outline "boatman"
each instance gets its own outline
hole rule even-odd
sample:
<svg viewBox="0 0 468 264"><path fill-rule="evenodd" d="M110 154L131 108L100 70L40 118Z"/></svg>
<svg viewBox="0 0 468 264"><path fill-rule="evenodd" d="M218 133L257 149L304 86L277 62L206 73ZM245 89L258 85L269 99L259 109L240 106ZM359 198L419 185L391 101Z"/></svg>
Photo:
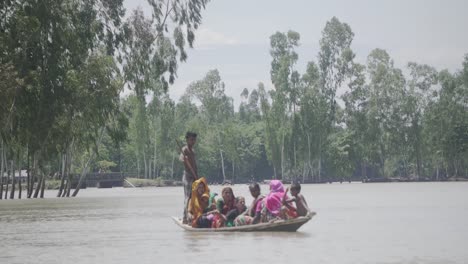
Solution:
<svg viewBox="0 0 468 264"><path fill-rule="evenodd" d="M195 156L194 146L196 142L197 134L193 132L187 132L185 137L186 139L186 145L182 147L181 153L179 159L184 165L184 171L182 179L184 190L184 201L183 222L184 224L188 223L187 214L189 200L191 196L192 186L193 182L198 179L197 166Z"/></svg>

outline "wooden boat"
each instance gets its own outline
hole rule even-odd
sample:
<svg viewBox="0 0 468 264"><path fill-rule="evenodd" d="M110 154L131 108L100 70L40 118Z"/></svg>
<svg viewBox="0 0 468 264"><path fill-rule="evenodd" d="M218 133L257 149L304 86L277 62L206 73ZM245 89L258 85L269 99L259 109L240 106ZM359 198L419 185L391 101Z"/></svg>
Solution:
<svg viewBox="0 0 468 264"><path fill-rule="evenodd" d="M263 231L276 232L293 232L297 231L300 227L313 218L316 214L315 212L312 212L306 216L292 219L288 220L276 220L272 222L266 223L262 223L251 225L237 226L233 227L211 228L194 228L188 225L182 223L181 218L172 217L172 218L176 224L184 229L184 230L192 232L259 232Z"/></svg>

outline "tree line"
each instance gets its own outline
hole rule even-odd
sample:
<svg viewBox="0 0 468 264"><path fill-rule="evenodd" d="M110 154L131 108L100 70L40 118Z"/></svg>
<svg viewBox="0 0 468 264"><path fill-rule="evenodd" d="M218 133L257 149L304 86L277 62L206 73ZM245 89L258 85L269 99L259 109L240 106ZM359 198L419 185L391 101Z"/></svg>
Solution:
<svg viewBox="0 0 468 264"><path fill-rule="evenodd" d="M25 197L43 197L45 184L55 173L60 180L59 197L75 196L89 171L121 171L146 179L179 179L183 168L178 161L178 149L175 139L182 140L187 130L198 132L197 158L201 175L214 182L231 180L238 182L277 178L286 180L299 179L304 182L320 182L344 179L390 178L443 180L452 177L467 177L468 120L467 116L468 72L468 54L463 60L462 69L454 73L410 61L405 69L399 69L385 50L375 49L368 55L366 64L357 63L351 46L354 35L350 26L334 17L324 26L316 60L309 62L303 74L296 69L301 34L293 31L277 32L270 37L271 73L272 88L259 83L257 87L246 87L241 94L242 102L236 111L232 97L226 95L226 86L216 69L209 71L203 79L192 82L177 103L168 96L168 88L176 78L178 64L187 60L186 49L192 46L207 0L190 0L148 1L152 8L152 18L147 18L139 8L126 16L121 1L98 0L64 1L3 1L0 5L0 153L1 160L0 197L13 199L16 187L20 198L23 186L21 182L15 182L14 171L27 170ZM78 175L79 183L72 193L72 177ZM121 96L123 89L128 89L131 95Z"/></svg>
<svg viewBox="0 0 468 264"><path fill-rule="evenodd" d="M145 113L146 105L143 101L145 94L152 90L166 91L169 84L173 83L177 70L177 65L187 59L186 49L191 46L208 0L167 0L147 1L152 10L151 18L145 17L141 9L134 10L126 16L122 0L66 0L62 1L9 0L0 2L0 154L1 159L0 178L0 197L14 199L16 185L21 198L22 182L15 182L14 171L27 168L25 195L29 198L43 197L46 180L55 173L60 174L61 182L57 196L76 196L88 171L95 170L99 164L109 166L109 162L103 161L100 150L105 138L117 144L126 138L128 121L120 95L125 87L131 90L136 96L141 118ZM80 175L77 187L71 193L72 173Z"/></svg>
<svg viewBox="0 0 468 264"><path fill-rule="evenodd" d="M257 87L247 87L241 93L242 103L235 110L233 99L226 95L226 86L216 68L208 72L203 79L192 82L178 102L173 101L167 94L155 92L145 109L138 108L138 95L132 95L122 100L129 122L128 139L116 148L109 146L107 159L113 161L116 170L137 172L142 178L180 179L183 167L178 163L178 151L174 139L182 140L186 131L195 131L200 135L197 150L200 173L213 182L244 182L275 178L311 182L395 178L403 180L443 180L467 177L468 115L468 54L463 59L462 69L454 73L444 70L438 71L432 66L410 62L402 69L397 68L387 51L378 48L371 51L365 64L358 63L351 47L354 35L350 26L334 17L324 27L316 60L309 62L303 74L295 70L298 57L296 50L300 43L300 34L293 31L274 33L270 38L271 67L270 72L272 88L259 83Z"/></svg>

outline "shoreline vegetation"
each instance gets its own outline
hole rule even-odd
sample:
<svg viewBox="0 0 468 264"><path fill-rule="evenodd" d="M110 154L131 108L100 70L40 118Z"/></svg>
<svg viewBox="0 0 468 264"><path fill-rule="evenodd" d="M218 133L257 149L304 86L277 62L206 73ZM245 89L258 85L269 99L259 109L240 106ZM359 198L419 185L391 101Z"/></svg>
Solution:
<svg viewBox="0 0 468 264"><path fill-rule="evenodd" d="M311 182L301 183L306 185L319 184L338 184L361 183L417 183L422 182L426 183L433 182L468 182L468 178L459 177L459 178L454 177L442 180L420 179L419 180L415 179L389 178L380 178L364 179L360 181L356 180L350 181L346 180L338 181L326 182L328 181L320 182ZM148 179L130 178L126 178L126 179L121 186L109 187L112 188L120 187L125 188L154 188L167 187L182 186L182 181L173 180L157 179ZM60 180L48 180L45 185L44 190L60 190ZM226 184L214 183L210 183L210 186L225 185L248 185L248 182L240 182L233 184L230 183ZM263 180L259 185L267 185L270 180ZM97 187L93 186L94 187L85 187L81 189L91 188L102 189L109 189L108 187L104 188ZM11 192L12 188L10 184L7 190ZM4 191L7 191L6 186L3 186Z"/></svg>
<svg viewBox="0 0 468 264"><path fill-rule="evenodd" d="M352 181L345 180L341 181L323 182L311 182L301 183L306 185L319 184L326 184L359 183L400 183L441 182L468 182L468 178L459 178L454 177L443 180L419 179L420 180L413 179L391 178L380 178L364 179L361 181L354 180ZM123 186L119 186L117 187L130 188L137 188L160 187L167 187L182 186L182 181L161 179L162 178L154 179L146 179L132 178L128 178L123 182ZM45 190L59 190L60 186L60 180L48 180L45 185ZM239 182L241 183L230 184L210 183L210 186L225 185L243 185L250 184L247 182ZM268 184L269 180L265 180L260 183L261 185ZM86 187L89 188L94 188L101 189L96 187ZM6 186L4 186L4 190L6 190ZM11 184L8 188L11 189ZM109 189L107 188L101 188L104 189Z"/></svg>
<svg viewBox="0 0 468 264"><path fill-rule="evenodd" d="M126 11L121 1L103 1L64 0L51 3L43 1L18 0L2 2L0 10L0 152L0 199L43 198L45 188L56 188L60 179L57 197L75 197L81 188L122 186L123 178L128 178L131 186L164 186L170 183L164 179L180 179L184 168L178 159L181 149L175 144L188 130L198 134L196 147L198 174L207 176L207 180L214 183L262 181L266 179L297 180L303 183L361 181L370 182L442 180L468 178L468 116L466 96L468 92L468 53L460 57L460 68L449 70L415 61L396 61L386 49L376 48L365 54L353 49L355 33L350 25L334 16L323 25L320 39L316 38L316 48L299 54L303 37L295 30L271 32L269 40L270 77L241 89L222 79L223 74L213 66L202 78L189 83L177 101L168 93L177 77L177 68L187 59L197 34L208 0L163 0L147 1L154 8L150 15L139 9ZM237 93L241 100L236 104L231 92ZM251 63L247 56L245 65Z"/></svg>

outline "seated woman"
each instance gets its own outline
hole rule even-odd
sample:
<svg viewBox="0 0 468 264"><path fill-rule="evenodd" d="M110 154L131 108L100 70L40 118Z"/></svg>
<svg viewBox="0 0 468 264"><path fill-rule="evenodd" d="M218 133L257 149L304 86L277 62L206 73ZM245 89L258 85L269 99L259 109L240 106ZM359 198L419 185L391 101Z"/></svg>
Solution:
<svg viewBox="0 0 468 264"><path fill-rule="evenodd" d="M252 217L251 222L251 223L255 224L259 222L261 217L261 212L263 200L266 197L263 195L261 195L261 192L260 187L258 183L254 183L249 186L250 193L254 199L250 208L249 209L249 216ZM248 222L248 219L245 221Z"/></svg>
<svg viewBox="0 0 468 264"><path fill-rule="evenodd" d="M225 225L226 227L230 227L234 226L235 219L242 214L247 210L247 208L245 204L245 198L241 196L239 196L235 198L235 208L231 210L226 214Z"/></svg>
<svg viewBox="0 0 468 264"><path fill-rule="evenodd" d="M192 192L188 207L189 217L192 227L205 228L210 228L213 216L210 211L209 213L210 208L209 203L210 195L208 186L204 177L202 177L192 183Z"/></svg>
<svg viewBox="0 0 468 264"><path fill-rule="evenodd" d="M263 200L263 207L261 211L261 222L269 222L276 219L285 219L294 218L294 211L287 208L284 204L285 199L287 199L287 193L285 193L284 187L281 181L277 180L271 180L270 183L270 192Z"/></svg>
<svg viewBox="0 0 468 264"><path fill-rule="evenodd" d="M214 220L213 218L212 226L213 228L217 228L225 226L226 215L230 210L235 209L235 196L234 196L232 188L228 187L224 187L222 190L221 197L217 200L216 207L219 214L215 215Z"/></svg>
<svg viewBox="0 0 468 264"><path fill-rule="evenodd" d="M261 205L264 198L264 197L261 193L260 187L258 183L251 183L249 186L249 190L251 194L254 199L249 207L243 214L238 216L234 221L235 225L236 226L240 226L244 225L255 224L259 222L260 221L261 213L262 206Z"/></svg>

